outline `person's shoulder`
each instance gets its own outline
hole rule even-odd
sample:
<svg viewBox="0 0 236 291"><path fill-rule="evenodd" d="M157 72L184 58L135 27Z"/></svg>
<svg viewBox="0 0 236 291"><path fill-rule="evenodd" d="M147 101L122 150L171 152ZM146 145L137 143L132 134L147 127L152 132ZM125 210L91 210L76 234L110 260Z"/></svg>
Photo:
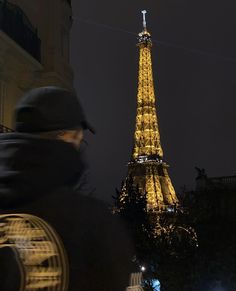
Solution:
<svg viewBox="0 0 236 291"><path fill-rule="evenodd" d="M41 198L31 204L31 208L35 209L39 208L47 214L49 209L52 216L53 215L59 212L61 213L61 217L66 217L66 219L74 219L74 217L86 217L87 221L97 220L97 221L109 219L112 215L108 204L98 198L81 194L69 187L62 187L49 192L43 194Z"/></svg>

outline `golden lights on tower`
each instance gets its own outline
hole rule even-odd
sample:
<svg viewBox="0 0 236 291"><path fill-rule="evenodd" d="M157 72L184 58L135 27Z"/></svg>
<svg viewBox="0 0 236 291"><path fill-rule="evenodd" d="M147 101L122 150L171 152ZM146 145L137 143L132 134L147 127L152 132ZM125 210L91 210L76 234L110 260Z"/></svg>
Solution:
<svg viewBox="0 0 236 291"><path fill-rule="evenodd" d="M156 109L156 102L153 77L151 51L152 45L151 34L147 31L146 10L143 10L143 31L138 35L139 61L138 86L137 101L137 109L135 130L134 137L134 144L132 158L128 166L128 177L132 177L134 184L138 186L140 192L143 193L145 192L147 196L148 209L152 209L161 210L178 204L178 199L168 174L167 170L168 166L163 160L163 152L160 139L160 134L158 126L158 121Z"/></svg>
<svg viewBox="0 0 236 291"><path fill-rule="evenodd" d="M155 97L153 77L152 69L151 50L152 45L151 36L147 29L145 16L146 12L144 9L143 14L143 31L139 35L138 42L137 46L139 47L139 67L138 84L137 105L136 126L134 138L133 160L141 156L156 156L160 158L163 156L163 153L160 141L160 136L158 126L156 110L155 103Z"/></svg>

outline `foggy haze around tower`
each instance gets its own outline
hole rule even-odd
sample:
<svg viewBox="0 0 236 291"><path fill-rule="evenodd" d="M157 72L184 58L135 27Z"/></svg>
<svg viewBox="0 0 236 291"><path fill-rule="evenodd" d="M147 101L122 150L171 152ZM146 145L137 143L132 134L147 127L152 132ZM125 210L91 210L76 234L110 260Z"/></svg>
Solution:
<svg viewBox="0 0 236 291"><path fill-rule="evenodd" d="M235 29L236 21L234 16L235 6L234 1L229 1L225 4L220 1L199 1L191 4L188 0L178 1L140 1L130 2L124 1L112 2L105 0L97 1L93 0L79 1L72 1L74 19L71 37L71 62L75 76L75 87L81 99L89 118L97 130L96 136L88 136L90 162L93 179L99 196L107 200L114 194L115 188L119 186L127 171L126 165L130 158L132 151L135 122L138 66L137 34L141 29L142 21L140 11L144 9L148 10L148 26L152 32L153 46L152 53L154 81L161 139L164 150L164 156L170 165L169 172L177 193L183 184L192 185L195 177L195 166L204 167L210 176L234 175L236 160L235 154L236 140L234 131L236 118L235 107L236 87L235 83L236 51Z"/></svg>

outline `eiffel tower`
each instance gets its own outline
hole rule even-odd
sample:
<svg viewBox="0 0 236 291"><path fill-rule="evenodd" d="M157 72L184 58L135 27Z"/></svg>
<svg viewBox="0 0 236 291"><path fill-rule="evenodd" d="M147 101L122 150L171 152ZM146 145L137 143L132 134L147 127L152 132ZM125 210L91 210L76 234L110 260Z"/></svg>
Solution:
<svg viewBox="0 0 236 291"><path fill-rule="evenodd" d="M129 195L126 192L126 185L131 177L134 185L134 186L139 188L139 193L146 193L147 197L147 209L149 210L162 211L178 205L178 199L167 170L169 166L167 164L163 159L163 152L160 140L160 134L158 126L158 121L155 103L155 96L153 78L151 52L152 45L151 34L147 31L146 16L146 12L144 9L143 14L143 31L138 35L139 61L138 90L137 97L137 107L136 124L134 138L134 144L132 156L130 161L128 164L128 174L122 190L123 195Z"/></svg>

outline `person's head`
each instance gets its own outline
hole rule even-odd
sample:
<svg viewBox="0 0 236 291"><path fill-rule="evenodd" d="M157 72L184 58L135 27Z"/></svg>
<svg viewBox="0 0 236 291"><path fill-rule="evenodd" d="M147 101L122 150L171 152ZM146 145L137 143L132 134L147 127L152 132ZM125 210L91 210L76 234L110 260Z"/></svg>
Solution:
<svg viewBox="0 0 236 291"><path fill-rule="evenodd" d="M94 131L87 121L81 105L77 97L74 93L62 88L50 86L52 87L42 87L34 89L25 94L16 107L15 114L15 130L18 132L37 134L45 138L52 139L59 139L73 144L77 148L79 147L81 142L83 139L83 133L84 129L88 129L94 133Z"/></svg>
<svg viewBox="0 0 236 291"><path fill-rule="evenodd" d="M81 127L79 127L75 129L57 130L55 131L43 132L39 133L39 135L43 138L51 139L55 139L62 140L62 141L70 143L74 145L76 149L79 149L84 136L84 129Z"/></svg>

